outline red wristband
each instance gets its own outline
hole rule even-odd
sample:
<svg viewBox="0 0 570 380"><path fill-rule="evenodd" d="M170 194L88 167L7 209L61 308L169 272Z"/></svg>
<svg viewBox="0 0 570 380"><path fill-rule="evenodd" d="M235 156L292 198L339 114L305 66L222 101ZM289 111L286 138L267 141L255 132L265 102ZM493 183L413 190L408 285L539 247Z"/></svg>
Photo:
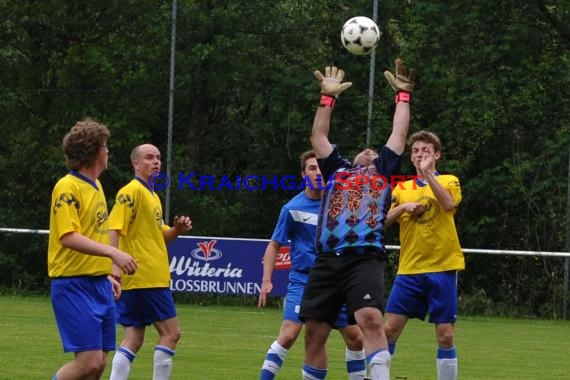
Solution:
<svg viewBox="0 0 570 380"><path fill-rule="evenodd" d="M319 107L326 107L333 108L335 104L336 100L336 98L332 96L322 94L324 95L321 95Z"/></svg>
<svg viewBox="0 0 570 380"><path fill-rule="evenodd" d="M403 91L399 91L395 96L394 101L396 104L400 102L402 102L409 103L411 99L411 95L409 92Z"/></svg>

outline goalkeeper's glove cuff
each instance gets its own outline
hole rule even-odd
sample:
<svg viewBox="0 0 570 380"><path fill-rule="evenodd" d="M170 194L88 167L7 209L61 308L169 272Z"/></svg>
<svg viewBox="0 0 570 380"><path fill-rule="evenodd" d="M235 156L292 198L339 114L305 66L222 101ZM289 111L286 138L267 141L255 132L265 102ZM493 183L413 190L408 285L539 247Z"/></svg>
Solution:
<svg viewBox="0 0 570 380"><path fill-rule="evenodd" d="M319 107L326 107L333 108L336 102L336 98L334 96L323 94L322 96L321 94L320 100Z"/></svg>
<svg viewBox="0 0 570 380"><path fill-rule="evenodd" d="M407 91L398 91L394 99L395 104L402 102L409 103L411 100L411 93Z"/></svg>

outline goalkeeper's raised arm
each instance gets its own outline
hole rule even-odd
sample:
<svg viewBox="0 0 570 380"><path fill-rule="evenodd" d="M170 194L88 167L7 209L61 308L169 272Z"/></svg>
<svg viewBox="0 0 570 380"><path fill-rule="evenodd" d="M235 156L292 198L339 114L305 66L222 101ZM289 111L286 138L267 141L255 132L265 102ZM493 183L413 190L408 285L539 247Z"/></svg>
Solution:
<svg viewBox="0 0 570 380"><path fill-rule="evenodd" d="M320 82L321 92L320 102L315 117L311 137L311 142L318 159L329 156L333 149L328 137L332 112L334 106L338 95L351 86L352 82L342 82L345 74L344 71L333 66L334 67L326 67L324 76L319 70L314 72L316 79Z"/></svg>
<svg viewBox="0 0 570 380"><path fill-rule="evenodd" d="M410 121L410 114L409 103L411 100L411 95L414 85L415 70L406 68L402 59L395 59L395 75L388 71L383 72L386 78L396 93L395 97L396 109L394 115L392 132L386 144L386 146L399 155L404 152Z"/></svg>

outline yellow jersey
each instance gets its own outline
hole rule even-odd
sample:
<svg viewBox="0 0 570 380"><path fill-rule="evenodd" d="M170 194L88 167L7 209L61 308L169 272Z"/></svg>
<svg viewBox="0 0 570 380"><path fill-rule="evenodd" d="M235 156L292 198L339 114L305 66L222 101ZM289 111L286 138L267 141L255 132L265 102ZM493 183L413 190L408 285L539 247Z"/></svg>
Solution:
<svg viewBox="0 0 570 380"><path fill-rule="evenodd" d="M452 270L463 270L465 266L464 257L459 242L454 219L456 209L462 199L461 190L458 178L452 175L436 175L437 180L453 197L456 207L450 211L446 211L439 202L428 184L419 179L406 181L395 186L392 197L392 208L407 202L420 202L427 210L415 220L410 212L403 212L397 219L400 226L400 242L401 246L399 259L398 274L412 274L447 271Z"/></svg>
<svg viewBox="0 0 570 380"><path fill-rule="evenodd" d="M126 290L146 288L162 288L170 286L170 274L168 254L163 234L169 227L163 223L163 217L161 201L157 194L148 187L141 179L136 178L119 190L109 218L109 230L116 230L119 234L119 249L133 256L137 262L138 267L135 275L122 275L122 288Z"/></svg>
<svg viewBox="0 0 570 380"><path fill-rule="evenodd" d="M50 216L50 228L48 248L48 276L52 278L58 277L106 275L111 273L112 262L110 258L86 254L63 246L60 239L67 233L76 232L90 239L103 244L109 244L108 227L108 211L104 192L99 181L93 181L76 172L71 172L56 183L52 193Z"/></svg>

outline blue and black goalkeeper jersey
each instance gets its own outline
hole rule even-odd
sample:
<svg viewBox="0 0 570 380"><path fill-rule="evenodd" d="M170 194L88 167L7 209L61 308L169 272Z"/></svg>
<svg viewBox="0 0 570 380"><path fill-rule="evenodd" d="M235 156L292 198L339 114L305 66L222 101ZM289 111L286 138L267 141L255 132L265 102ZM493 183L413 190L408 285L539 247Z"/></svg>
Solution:
<svg viewBox="0 0 570 380"><path fill-rule="evenodd" d="M365 167L353 165L347 160L341 157L336 146L329 156L318 160L319 166L324 178L328 181L321 205L317 229L317 253L334 253L341 254L350 251L362 254L368 248L378 251L383 252L384 248L383 226L391 200L391 181L400 171L402 157L393 152L389 147L384 146L379 153L379 157L374 160L372 165Z"/></svg>

